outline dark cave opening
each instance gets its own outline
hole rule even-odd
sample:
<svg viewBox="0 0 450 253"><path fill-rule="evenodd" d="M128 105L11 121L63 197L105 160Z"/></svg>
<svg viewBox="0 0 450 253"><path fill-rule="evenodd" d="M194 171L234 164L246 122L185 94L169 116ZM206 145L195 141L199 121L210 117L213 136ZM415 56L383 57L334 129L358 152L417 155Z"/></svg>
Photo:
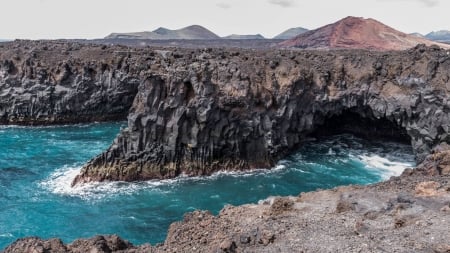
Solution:
<svg viewBox="0 0 450 253"><path fill-rule="evenodd" d="M314 131L309 134L308 137L320 138L321 137L346 133L369 140L383 140L397 142L411 145L411 137L407 134L406 129L400 126L396 123L386 118L376 118L372 113L370 109L364 110L359 109L357 110L348 109L343 111L342 113L319 119L319 123Z"/></svg>

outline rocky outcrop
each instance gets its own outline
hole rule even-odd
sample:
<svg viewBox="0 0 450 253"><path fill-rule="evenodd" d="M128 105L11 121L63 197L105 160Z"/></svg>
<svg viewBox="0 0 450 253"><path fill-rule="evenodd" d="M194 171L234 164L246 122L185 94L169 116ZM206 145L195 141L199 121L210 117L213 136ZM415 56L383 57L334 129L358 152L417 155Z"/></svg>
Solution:
<svg viewBox="0 0 450 253"><path fill-rule="evenodd" d="M115 235L105 236L99 236L101 235L86 239L79 239L67 245L66 245L59 239L42 240L42 239L35 237L31 237L20 239L9 246L4 250L4 253L35 253L39 252L52 253L84 253L88 252L107 253L115 252L142 253L147 253L152 252L150 245L143 245L138 248L127 241L122 240L121 238Z"/></svg>
<svg viewBox="0 0 450 253"><path fill-rule="evenodd" d="M312 49L316 48L327 49L364 49L384 51L393 50L405 50L413 47L418 44L433 45L438 45L444 48L450 48L450 46L446 44L431 41L427 39L403 33L383 24L377 20L354 17L350 16L331 24L304 33L291 39L280 43L279 45L285 47L305 48Z"/></svg>
<svg viewBox="0 0 450 253"><path fill-rule="evenodd" d="M135 59L127 56L127 50L120 47L110 48L103 46L82 46L76 43L54 42L40 42L19 41L0 44L0 124L55 124L88 122L110 120L125 120L136 94L140 79L138 70L130 68L130 65L136 64Z"/></svg>
<svg viewBox="0 0 450 253"><path fill-rule="evenodd" d="M309 52L285 51L258 52L238 51L229 53L210 50L195 53L199 59L189 62L176 61L159 73L154 72L142 81L128 117L128 128L122 131L111 147L86 165L73 183L108 180L140 180L174 177L181 174L192 175L207 175L219 170L241 170L255 168L270 168L278 160L297 147L305 137L332 119L339 124L329 124L328 132L343 125L355 125L362 121L362 133L365 124L368 136L386 137L405 136L411 142L420 163L436 144L448 141L450 100L448 100L450 59L449 52L438 48L420 46L408 51L387 54L364 51ZM345 123L338 115L353 115L352 122ZM392 124L375 124L381 120Z"/></svg>
<svg viewBox="0 0 450 253"><path fill-rule="evenodd" d="M207 175L219 170L240 170L272 167L276 161L295 149L309 134L346 131L371 137L397 138L411 142L419 162L439 143L448 142L450 102L446 95L449 90L450 52L436 47L419 46L408 51L385 53L352 50L348 51L270 51L205 49L167 49L131 48L120 46L85 45L65 42L16 41L0 45L0 124L43 124L122 119L128 114L128 127L121 132L109 149L88 163L73 183L108 180L124 180L128 181L175 177L181 174L192 175Z"/></svg>

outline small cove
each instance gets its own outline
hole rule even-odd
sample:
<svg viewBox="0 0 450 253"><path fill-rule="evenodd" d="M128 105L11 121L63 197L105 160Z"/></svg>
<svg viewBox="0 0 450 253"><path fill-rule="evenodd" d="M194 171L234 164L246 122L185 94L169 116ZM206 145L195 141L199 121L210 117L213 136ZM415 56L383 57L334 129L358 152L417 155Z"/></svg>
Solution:
<svg viewBox="0 0 450 253"><path fill-rule="evenodd" d="M400 174L404 168L414 166L414 156L410 146L394 142L380 141L369 141L345 134L330 136L305 143L299 150L278 163L277 167L271 170L258 170L240 173L217 173L210 177L178 178L170 180L129 183L120 182L108 183L96 183L70 189L70 182L84 163L108 147L124 123L99 123L72 126L28 127L4 126L0 128L0 218L0 250L21 236L39 236L44 238L59 237L68 242L81 237L90 237L96 234L117 234L135 244L147 242L154 244L164 240L170 223L182 219L184 213L198 209L209 209L215 214L227 204L237 205L247 203L255 203L272 195L296 195L301 192L330 188L341 185L375 183Z"/></svg>

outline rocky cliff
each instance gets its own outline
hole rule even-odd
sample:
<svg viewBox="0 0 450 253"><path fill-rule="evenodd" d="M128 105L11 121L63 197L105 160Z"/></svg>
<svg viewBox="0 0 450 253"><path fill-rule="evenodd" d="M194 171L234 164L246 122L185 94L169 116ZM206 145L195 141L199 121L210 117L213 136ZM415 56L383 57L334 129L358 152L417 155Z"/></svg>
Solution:
<svg viewBox="0 0 450 253"><path fill-rule="evenodd" d="M74 123L109 120L124 120L137 92L138 86L140 82L139 69L130 67L137 63L135 58L129 57L129 49L118 47L105 48L107 46L82 46L76 43L56 42L41 42L18 41L0 44L0 124L51 124Z"/></svg>
<svg viewBox="0 0 450 253"><path fill-rule="evenodd" d="M449 52L438 48L420 46L407 51L383 53L356 50L327 52L293 51L244 51L226 52L218 50L196 51L188 62L183 58L176 59L171 51L166 54L171 63L152 72L142 80L128 118L128 128L122 131L108 150L88 163L73 183L108 180L140 180L175 177L181 174L190 175L207 175L219 170L239 170L273 167L276 161L295 149L305 137L319 129L323 132L350 131L372 137L400 138L411 142L419 163L435 144L448 141L450 100L448 100L450 59ZM319 126L329 126L325 130Z"/></svg>
<svg viewBox="0 0 450 253"><path fill-rule="evenodd" d="M88 163L73 183L108 180L139 180L174 177L181 174L192 175L207 175L219 170L240 170L272 167L277 161L296 148L306 136L346 131L375 138L393 138L411 142L419 162L439 143L448 141L450 101L447 96L449 89L450 52L436 47L419 46L410 50L386 53L354 50L344 51L312 51L254 50L129 48L120 46L85 45L63 42L39 42L17 41L0 45L0 118L2 124L43 124L124 119L128 114L128 127L121 132L109 149Z"/></svg>

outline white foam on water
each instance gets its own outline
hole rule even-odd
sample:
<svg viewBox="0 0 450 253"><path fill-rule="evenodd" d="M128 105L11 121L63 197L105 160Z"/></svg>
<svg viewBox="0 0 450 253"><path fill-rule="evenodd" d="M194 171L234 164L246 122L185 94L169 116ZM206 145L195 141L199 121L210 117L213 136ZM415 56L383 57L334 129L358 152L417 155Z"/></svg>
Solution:
<svg viewBox="0 0 450 253"><path fill-rule="evenodd" d="M39 183L40 186L50 192L57 195L73 197L78 197L87 200L101 200L116 195L130 195L143 190L151 190L163 192L160 186L175 185L181 182L185 182L189 181L194 182L215 180L223 176L240 177L246 177L253 176L259 173L268 174L275 173L286 168L286 165L278 164L276 167L270 170L264 169L257 169L246 171L219 171L207 177L203 176L190 177L186 175L181 175L175 179L153 180L141 182L94 182L86 183L72 187L71 184L74 179L80 172L82 166L65 166L55 171L47 178Z"/></svg>
<svg viewBox="0 0 450 253"><path fill-rule="evenodd" d="M414 166L414 164L412 163L397 161L392 161L386 158L382 157L378 155L360 155L359 157L364 164L365 164L366 168L379 170L382 174L383 179L388 179L392 176L399 176L406 168L410 168Z"/></svg>
<svg viewBox="0 0 450 253"><path fill-rule="evenodd" d="M159 190L157 186L173 183L174 180L153 181L139 182L94 182L77 185L72 188L71 184L75 177L79 174L81 167L79 166L74 166L72 167L66 166L55 171L46 179L38 184L42 187L54 194L65 196L78 197L87 200L97 200L106 198L115 195L129 195L144 189Z"/></svg>
<svg viewBox="0 0 450 253"><path fill-rule="evenodd" d="M0 237L9 238L15 237L12 235L14 234L8 233L2 233L4 234L0 234Z"/></svg>
<svg viewBox="0 0 450 253"><path fill-rule="evenodd" d="M336 155L336 152L332 150L334 149L330 148L329 149L327 153L327 155Z"/></svg>

